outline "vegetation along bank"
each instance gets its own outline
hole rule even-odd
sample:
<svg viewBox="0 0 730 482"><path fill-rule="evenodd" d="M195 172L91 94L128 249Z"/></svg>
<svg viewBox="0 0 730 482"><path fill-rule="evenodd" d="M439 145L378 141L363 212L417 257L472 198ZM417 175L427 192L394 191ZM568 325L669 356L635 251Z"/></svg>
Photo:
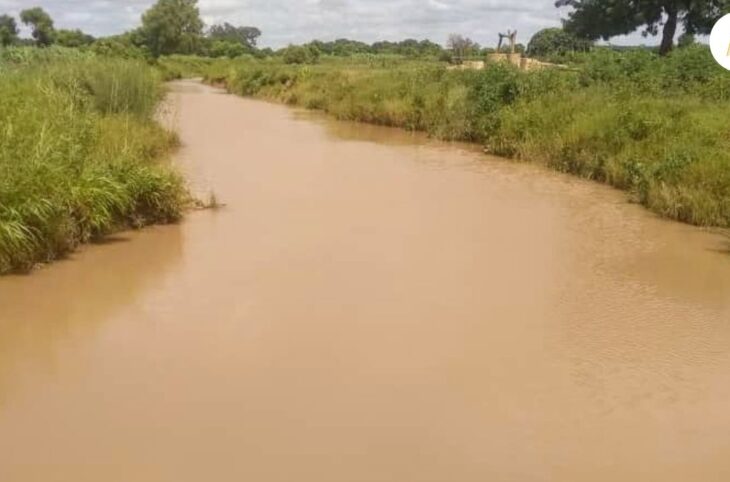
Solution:
<svg viewBox="0 0 730 482"><path fill-rule="evenodd" d="M357 55L348 57L321 57L310 63L287 62L285 57L261 60L250 57L233 60L202 61L188 58L166 59L168 75L198 69L205 72L207 81L226 85L230 92L322 110L342 119L368 122L422 131L441 139L483 143L489 152L521 160L538 162L555 169L603 182L630 192L633 199L662 216L702 226L730 227L730 76L714 62L706 46L692 45L662 57L647 49L620 51L602 49L570 55L568 68L525 72L505 64L490 64L482 71L449 70L443 62L408 59L396 56Z"/></svg>
<svg viewBox="0 0 730 482"><path fill-rule="evenodd" d="M76 50L53 47L45 49L9 48L0 50L0 273L28 270L38 263L59 258L82 243L97 239L118 229L179 220L187 198L182 178L163 160L176 145L176 137L154 122L156 108L163 94L161 78L157 71L145 63L117 58L104 58Z"/></svg>
<svg viewBox="0 0 730 482"><path fill-rule="evenodd" d="M28 8L18 17L0 14L0 273L22 270L64 255L78 245L122 228L177 220L188 199L181 178L164 160L177 140L153 121L163 90L162 80L200 75L234 93L322 110L342 119L369 122L427 132L436 138L481 143L491 153L544 165L630 191L631 198L663 216L702 226L730 227L730 75L714 62L707 47L696 43L694 33L705 34L724 11L718 7L665 12L663 5L627 5L637 11L598 25L591 21L600 2L557 2L572 8L563 28L548 28L536 33L527 45L513 45L516 52L564 66L527 72L503 63L488 63L483 71L458 68L510 50L482 47L463 35L450 35L446 48L429 40L382 41L369 44L353 40L316 41L275 49L258 47L259 28L225 23L204 28L196 0L159 0L142 16L140 26L123 34L97 39L79 30L55 29L53 19L42 8ZM595 46L594 40L641 28L653 34L664 15L669 19L658 48L609 48ZM681 21L684 32L675 45L676 23ZM27 27L31 38L21 37L18 20Z"/></svg>

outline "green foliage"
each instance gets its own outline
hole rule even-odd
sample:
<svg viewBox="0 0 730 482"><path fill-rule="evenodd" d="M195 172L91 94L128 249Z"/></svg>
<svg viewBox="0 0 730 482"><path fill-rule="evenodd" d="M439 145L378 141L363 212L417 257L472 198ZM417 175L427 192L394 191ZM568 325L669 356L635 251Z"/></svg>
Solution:
<svg viewBox="0 0 730 482"><path fill-rule="evenodd" d="M370 53L370 46L362 42L348 39L339 39L329 42L324 42L317 40L313 41L309 45L313 46L322 53L327 55L344 56L350 56L356 54Z"/></svg>
<svg viewBox="0 0 730 482"><path fill-rule="evenodd" d="M74 61L89 58L89 53L76 49L54 46L42 49L30 47L12 47L0 49L0 72L10 67L34 65L42 65L64 61Z"/></svg>
<svg viewBox="0 0 730 482"><path fill-rule="evenodd" d="M406 40L395 42L382 41L373 43L369 49L371 54L381 55L385 54L394 55L399 55L411 58L418 58L429 57L436 58L441 55L444 50L441 46L428 40L419 41L414 39L406 39Z"/></svg>
<svg viewBox="0 0 730 482"><path fill-rule="evenodd" d="M195 56L174 55L158 58L156 64L157 68L164 80L172 80L184 78L201 77L207 72L212 72L213 59ZM215 65L224 65L222 61L218 61Z"/></svg>
<svg viewBox="0 0 730 482"><path fill-rule="evenodd" d="M118 37L110 37L97 40L89 47L91 51L100 57L141 60L147 58L147 51L133 44L130 37L120 36Z"/></svg>
<svg viewBox="0 0 730 482"><path fill-rule="evenodd" d="M533 57L544 57L576 52L584 52L590 50L592 42L581 39L572 34L567 32L560 28L548 28L540 31L535 34L530 41L527 48L528 54Z"/></svg>
<svg viewBox="0 0 730 482"><path fill-rule="evenodd" d="M208 36L211 40L224 42L238 44L248 50L255 48L258 39L262 33L258 28L245 26L239 27L234 26L226 22L219 25L213 25L208 32Z"/></svg>
<svg viewBox="0 0 730 482"><path fill-rule="evenodd" d="M188 54L196 52L200 44L203 31L203 23L197 5L197 0L157 0L159 1L143 14L142 25L138 32L142 44L147 47L154 57L173 54Z"/></svg>
<svg viewBox="0 0 730 482"><path fill-rule="evenodd" d="M21 22L32 27L32 35L38 46L46 46L50 45L54 42L55 36L54 24L49 14L39 7L23 10L20 14Z"/></svg>
<svg viewBox="0 0 730 482"><path fill-rule="evenodd" d="M290 45L280 53L285 64L314 64L319 60L320 52L314 45L306 46L298 46Z"/></svg>
<svg viewBox="0 0 730 482"><path fill-rule="evenodd" d="M683 48L691 46L696 44L696 39L695 35L691 33L685 32L679 37L678 42L678 47Z"/></svg>
<svg viewBox="0 0 730 482"><path fill-rule="evenodd" d="M699 33L708 34L715 23L729 9L726 0L696 0L690 1L668 0L645 1L625 0L557 0L556 7L569 6L573 8L564 26L569 31L583 38L594 40L601 38L606 40L614 36L628 34L642 27L644 35L658 35L661 26L662 34L660 53L666 56L672 49L678 23L682 23L685 31L691 34Z"/></svg>
<svg viewBox="0 0 730 482"><path fill-rule="evenodd" d="M80 30L65 30L61 29L56 31L55 40L58 45L71 48L76 48L86 46L92 44L95 40L93 36L84 33Z"/></svg>
<svg viewBox="0 0 730 482"><path fill-rule="evenodd" d="M19 29L18 31L16 20L12 17L8 15L0 15L0 46L8 46L13 44L17 41L18 37Z"/></svg>
<svg viewBox="0 0 730 482"><path fill-rule="evenodd" d="M152 121L152 107L160 95L160 85L153 70L144 64L119 60L105 60L60 49L42 49L48 56L25 55L25 61L17 51L11 64L0 59L0 68L5 72L0 78L0 273L31 268L35 263L49 261L62 256L81 243L95 239L123 227L136 227L151 223L176 221L180 216L186 199L180 176L157 161L175 145L176 138Z"/></svg>
<svg viewBox="0 0 730 482"><path fill-rule="evenodd" d="M453 34L449 36L448 43L448 47L456 60L461 60L478 55L480 50L479 45L470 39L459 35Z"/></svg>
<svg viewBox="0 0 730 482"><path fill-rule="evenodd" d="M436 58L444 51L441 46L428 40L419 41L414 39L408 39L398 42L382 41L376 42L371 45L358 41L346 39L336 39L338 40L326 42L315 40L303 46L316 48L323 55L341 57L349 57L361 55L395 55L410 58Z"/></svg>
<svg viewBox="0 0 730 482"><path fill-rule="evenodd" d="M223 57L234 58L239 57L250 52L250 49L238 42L223 40L215 40L209 45L208 56L215 58Z"/></svg>
<svg viewBox="0 0 730 482"><path fill-rule="evenodd" d="M226 83L230 91L323 110L341 119L362 121L426 131L437 138L481 142L493 153L542 163L552 168L604 182L631 192L636 201L665 216L694 224L730 227L730 128L727 124L727 112L730 107L730 77L713 60L706 46L694 45L662 58L647 50L614 51L600 48L591 53L577 54L575 68L524 72L505 64L490 64L482 71L452 71L434 62L417 62L394 57L385 63L376 56L336 58L324 56L318 65L289 65L282 62L246 60L210 63L208 79Z"/></svg>

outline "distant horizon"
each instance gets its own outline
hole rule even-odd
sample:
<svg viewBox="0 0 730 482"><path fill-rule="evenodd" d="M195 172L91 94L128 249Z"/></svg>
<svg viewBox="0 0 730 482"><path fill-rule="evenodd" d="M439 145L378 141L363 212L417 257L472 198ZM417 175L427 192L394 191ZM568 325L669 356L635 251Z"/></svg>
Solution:
<svg viewBox="0 0 730 482"><path fill-rule="evenodd" d="M198 3L206 26L225 22L258 27L262 32L258 47L278 49L291 44L304 44L315 40L330 41L342 38L371 44L378 41L398 42L407 39L428 40L444 46L450 34L459 34L470 38L484 47L497 47L497 33L512 29L518 29L518 42L526 45L536 32L545 28L559 27L568 10L555 8L552 0L492 0L488 5L482 0L392 0L305 0L302 5L290 6L292 0L203 0ZM122 0L113 2L106 0L38 0L30 3L26 0L0 0L0 14L9 14L17 18L22 9L38 6L48 11L59 29L79 29L95 37L104 37L122 34L140 26L142 13L154 4L156 0ZM613 37L609 42L598 41L598 45L635 46L655 46L659 44L659 37L644 37L638 32L629 35ZM31 32L25 26L21 26L21 36L27 38ZM408 22L399 22L406 13L411 17ZM403 14L394 16L387 14L395 11Z"/></svg>

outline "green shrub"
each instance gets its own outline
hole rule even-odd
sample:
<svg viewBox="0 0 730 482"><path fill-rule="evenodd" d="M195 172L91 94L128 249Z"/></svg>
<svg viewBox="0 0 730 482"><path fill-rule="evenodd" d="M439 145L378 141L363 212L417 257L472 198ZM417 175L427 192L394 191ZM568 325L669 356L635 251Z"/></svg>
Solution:
<svg viewBox="0 0 730 482"><path fill-rule="evenodd" d="M315 46L297 46L291 45L284 49L281 55L285 64L314 64L319 60L320 52Z"/></svg>

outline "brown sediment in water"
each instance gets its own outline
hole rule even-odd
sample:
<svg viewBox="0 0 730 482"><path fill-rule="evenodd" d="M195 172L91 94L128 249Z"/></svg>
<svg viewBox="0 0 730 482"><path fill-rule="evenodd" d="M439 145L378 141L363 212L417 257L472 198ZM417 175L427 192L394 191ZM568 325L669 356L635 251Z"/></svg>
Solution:
<svg viewBox="0 0 730 482"><path fill-rule="evenodd" d="M0 478L1 482L293 481L561 481L730 481L730 409L730 264L722 237L652 216L611 189L525 165L487 158L468 146L436 142L399 130L339 122L262 102L233 97L194 83L180 82L173 93L183 147L179 161L199 192L214 190L225 209L194 213L184 224L127 235L128 241L86 248L71 259L28 276L0 279Z"/></svg>

